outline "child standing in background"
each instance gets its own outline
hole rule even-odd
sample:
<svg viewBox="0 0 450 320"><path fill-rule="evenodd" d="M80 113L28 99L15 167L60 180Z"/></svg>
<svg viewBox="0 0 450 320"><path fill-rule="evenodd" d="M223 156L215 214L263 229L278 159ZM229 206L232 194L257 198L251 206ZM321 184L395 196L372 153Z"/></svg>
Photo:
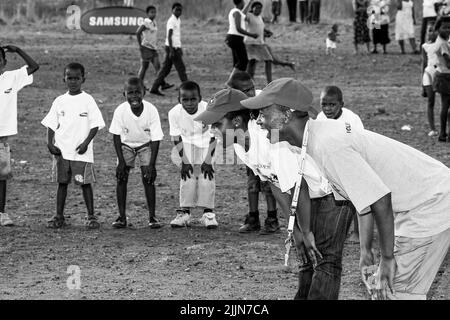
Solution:
<svg viewBox="0 0 450 320"><path fill-rule="evenodd" d="M372 51L373 55L378 53L377 49L377 45L381 44L383 48L383 53L387 55L386 45L390 43L389 32L389 28L390 18L388 12L388 1L383 1L378 0L372 2L372 5L376 5L379 9L379 13L375 14L373 22L372 37L374 48Z"/></svg>
<svg viewBox="0 0 450 320"><path fill-rule="evenodd" d="M213 212L215 196L214 157L216 142L215 138L211 136L210 130L210 126L204 126L202 123L194 121L194 118L204 111L208 104L202 100L199 86L196 82L190 81L182 83L179 89L179 104L174 107L169 111L168 116L170 128L170 133L181 161L175 154L174 163L180 163L181 169L180 190L179 194L180 200L180 209L177 210L177 215L170 223L172 227L180 227L189 226L191 221L191 209L195 207L200 207L204 208L203 215L200 221L206 228L210 229L217 228L218 224Z"/></svg>
<svg viewBox="0 0 450 320"><path fill-rule="evenodd" d="M48 223L48 228L60 228L65 226L64 210L68 186L73 176L76 185L80 185L83 193L83 197L88 211L86 226L91 229L100 228L94 213L94 201L91 183L95 182L95 178L93 165L94 161L93 145L92 141L99 129L103 128L105 124L100 111L93 97L80 89L85 80L85 67L78 63L69 63L64 70L64 81L68 88L68 92L55 99L49 112L41 123L48 128L48 148L56 161L57 179L58 185L56 202L57 206L56 214Z"/></svg>
<svg viewBox="0 0 450 320"><path fill-rule="evenodd" d="M331 29L331 32L328 33L326 41L326 53L327 55L331 54L334 55L337 47L336 43L340 42L338 39L339 34L338 33L338 25L334 23Z"/></svg>

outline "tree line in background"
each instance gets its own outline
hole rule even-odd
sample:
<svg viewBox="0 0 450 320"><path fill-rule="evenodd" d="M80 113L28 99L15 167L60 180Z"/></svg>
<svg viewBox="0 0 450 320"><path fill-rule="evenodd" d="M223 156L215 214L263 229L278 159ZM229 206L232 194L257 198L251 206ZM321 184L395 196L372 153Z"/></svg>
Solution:
<svg viewBox="0 0 450 320"><path fill-rule="evenodd" d="M0 24L6 24L12 22L22 22L27 21L32 22L39 21L46 23L60 19L65 16L67 7L73 4L80 6L83 12L96 7L112 6L123 5L130 2L136 7L144 9L151 4L155 5L158 9L160 17L169 15L172 2L178 2L182 3L185 9L184 16L188 18L195 18L203 20L207 20L212 18L221 19L226 23L227 13L233 6L232 0L121 0L77 0L73 1L69 0L0 0ZM334 20L349 19L353 18L352 0L321 0L321 16L326 18L330 23ZM258 0L264 4L264 16L270 18L271 14L271 0ZM414 0L416 16L420 17L422 10L422 0ZM282 0L282 16L286 21L288 17L288 11L286 0ZM395 1L392 1L391 9L391 13L395 13Z"/></svg>

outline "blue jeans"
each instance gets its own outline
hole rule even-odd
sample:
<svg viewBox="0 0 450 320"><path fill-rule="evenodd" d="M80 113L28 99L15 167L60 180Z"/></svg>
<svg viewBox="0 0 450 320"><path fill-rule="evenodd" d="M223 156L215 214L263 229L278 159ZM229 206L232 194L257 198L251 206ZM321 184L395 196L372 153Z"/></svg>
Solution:
<svg viewBox="0 0 450 320"><path fill-rule="evenodd" d="M318 259L318 263L315 269L310 261L300 266L299 277L299 289L294 299L299 300L337 300L339 293L342 269L342 256L344 244L351 222L356 211L353 205L348 201L336 201L332 194L322 198L312 199L311 225L311 229L314 235L317 248L321 253L324 259Z"/></svg>

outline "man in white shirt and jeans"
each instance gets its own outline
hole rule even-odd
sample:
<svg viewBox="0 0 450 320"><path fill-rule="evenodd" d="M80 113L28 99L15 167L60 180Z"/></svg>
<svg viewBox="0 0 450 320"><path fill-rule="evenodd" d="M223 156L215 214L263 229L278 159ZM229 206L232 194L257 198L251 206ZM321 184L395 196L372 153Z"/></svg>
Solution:
<svg viewBox="0 0 450 320"><path fill-rule="evenodd" d="M186 73L186 68L182 58L183 53L181 46L181 22L180 17L182 13L182 5L179 3L174 3L172 7L172 14L167 22L166 29L167 29L166 33L165 50L166 54L165 59L156 79L154 82L150 92L156 95L163 96L158 87L166 85L164 80L169 74L173 65L174 65L178 73L181 82L184 82L188 80Z"/></svg>
<svg viewBox="0 0 450 320"><path fill-rule="evenodd" d="M32 74L39 69L39 65L21 49L12 45L8 45L4 47L0 47L0 226L10 226L14 223L6 212L5 214L7 180L11 177L10 148L8 141L8 137L17 134L17 95L20 90L33 82L33 78ZM5 52L17 53L28 64L19 69L11 71L4 71L7 62Z"/></svg>
<svg viewBox="0 0 450 320"><path fill-rule="evenodd" d="M361 253L360 266L362 270L375 263L372 252L373 220L375 218L379 235L381 258L377 275L377 285L374 291L376 297L383 299L425 299L440 265L444 259L450 245L450 169L440 162L419 151L397 141L367 130L354 130L350 124L328 120L310 121L306 113L307 107L297 93L307 89L298 81L291 78L283 78L274 81L265 88L259 96L242 101L241 104L250 109L261 109L258 123L269 131L269 137L279 137L279 141L286 141L297 147L301 147L305 134L308 138L308 154L313 158L332 186L336 199L346 199L351 201L360 215ZM271 139L272 143L279 142Z"/></svg>

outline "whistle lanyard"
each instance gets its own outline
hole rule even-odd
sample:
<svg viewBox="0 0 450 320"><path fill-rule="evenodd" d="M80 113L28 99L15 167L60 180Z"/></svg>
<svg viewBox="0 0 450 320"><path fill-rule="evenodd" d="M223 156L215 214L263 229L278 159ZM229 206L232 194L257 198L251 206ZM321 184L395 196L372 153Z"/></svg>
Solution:
<svg viewBox="0 0 450 320"><path fill-rule="evenodd" d="M293 233L295 222L296 211L298 203L298 199L300 192L301 183L304 173L305 164L306 160L306 154L308 141L309 131L309 120L305 123L305 128L303 134L303 138L301 151L300 156L300 168L298 174L297 180L294 187L294 192L292 197L291 208L290 206L291 211L290 213L287 231L288 231L288 236L285 242L286 247L285 260L285 266L289 265L288 264L290 249L292 245L293 241Z"/></svg>

